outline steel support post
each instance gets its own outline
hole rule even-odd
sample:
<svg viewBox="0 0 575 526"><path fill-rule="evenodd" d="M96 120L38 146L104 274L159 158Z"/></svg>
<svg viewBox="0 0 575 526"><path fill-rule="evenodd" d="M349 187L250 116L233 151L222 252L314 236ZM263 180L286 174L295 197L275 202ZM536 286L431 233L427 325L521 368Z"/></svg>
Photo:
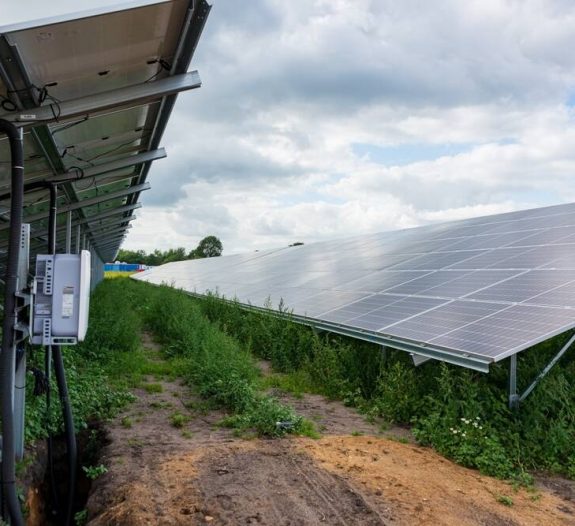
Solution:
<svg viewBox="0 0 575 526"><path fill-rule="evenodd" d="M77 225L76 230L76 234L75 251L78 255L80 253L81 249L81 234L82 236L81 229L81 225Z"/></svg>
<svg viewBox="0 0 575 526"><path fill-rule="evenodd" d="M575 341L575 334L574 334L549 363L523 393L519 398L519 402L522 402L533 390L536 386L549 372L556 364L559 360L567 351Z"/></svg>
<svg viewBox="0 0 575 526"><path fill-rule="evenodd" d="M509 372L509 409L517 409L520 400L517 391L517 355L515 354L510 357Z"/></svg>
<svg viewBox="0 0 575 526"><path fill-rule="evenodd" d="M72 213L73 212L69 211L66 214L66 248L65 252L69 255L72 251Z"/></svg>

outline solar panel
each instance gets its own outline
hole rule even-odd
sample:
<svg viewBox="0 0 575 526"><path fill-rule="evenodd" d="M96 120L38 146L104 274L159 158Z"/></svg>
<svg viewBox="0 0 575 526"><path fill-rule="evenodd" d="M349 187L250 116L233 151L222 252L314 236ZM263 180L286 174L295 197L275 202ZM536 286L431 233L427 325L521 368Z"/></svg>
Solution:
<svg viewBox="0 0 575 526"><path fill-rule="evenodd" d="M399 231L359 236L334 242L323 242L253 255L223 257L209 260L184 262L175 266L163 266L135 276L152 283L171 282L193 293L219 286L221 291L236 291L240 303L273 309L282 298L297 320L326 329L480 370L487 370L489 365L575 327L575 203L546 208L527 210ZM187 285L186 279L194 279L195 290Z"/></svg>
<svg viewBox="0 0 575 526"><path fill-rule="evenodd" d="M188 73L188 68L210 9L206 0L141 0L116 8L102 9L0 28L0 117L24 128L25 182L69 180L60 186L58 250L64 251L68 218L74 228L74 244L92 250L93 266L114 258L137 208L140 193L148 188L146 181L151 162L167 155L159 146L178 92L199 87L198 72ZM28 189L25 199L24 220L32 225L32 259L37 251L45 251L49 194L46 188ZM0 139L0 253L8 244L6 212L10 195L10 170L8 141L3 135ZM32 121L22 117L34 115Z"/></svg>

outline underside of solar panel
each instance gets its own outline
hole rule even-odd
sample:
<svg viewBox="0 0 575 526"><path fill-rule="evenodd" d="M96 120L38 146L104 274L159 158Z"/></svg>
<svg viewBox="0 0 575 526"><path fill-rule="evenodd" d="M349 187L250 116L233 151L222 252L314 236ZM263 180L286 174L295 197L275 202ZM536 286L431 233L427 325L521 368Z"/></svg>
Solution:
<svg viewBox="0 0 575 526"><path fill-rule="evenodd" d="M438 359L486 372L490 364L501 360L575 327L575 203L395 231L240 255L172 263L138 274L136 278L157 284L172 284L194 294L216 293L251 308L276 310L281 303L291 311L294 319L325 330L371 341L426 357Z"/></svg>
<svg viewBox="0 0 575 526"><path fill-rule="evenodd" d="M31 224L32 256L45 250L48 227L49 195L48 183L59 182L58 213L58 250L66 250L66 234L73 228L76 252L79 247L89 249L103 276L103 262L113 260L135 216L141 193L150 188L147 178L152 161L167 157L161 141L178 93L200 87L199 73L188 69L210 10L207 0L137 0L122 6L95 10L0 28L0 117L23 129L26 192L24 202L24 221ZM8 211L10 200L10 151L7 137L0 137L0 272L3 268L5 251L8 244Z"/></svg>

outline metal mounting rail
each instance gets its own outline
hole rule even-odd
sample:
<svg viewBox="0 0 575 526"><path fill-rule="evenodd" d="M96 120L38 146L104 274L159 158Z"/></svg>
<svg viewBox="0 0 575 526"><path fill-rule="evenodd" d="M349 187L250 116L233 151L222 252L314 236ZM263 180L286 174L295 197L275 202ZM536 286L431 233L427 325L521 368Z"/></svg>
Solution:
<svg viewBox="0 0 575 526"><path fill-rule="evenodd" d="M255 311L278 317L288 316L289 320L321 330L369 342L410 353L416 354L423 357L442 361L485 373L489 373L489 366L492 362L478 357L454 353L444 349L432 346L424 345L377 333L344 326L337 324L293 314L288 312L284 313L261 307L245 304L218 296L218 299L230 303L234 303L244 309ZM189 295L200 298L206 298L201 294L185 291Z"/></svg>

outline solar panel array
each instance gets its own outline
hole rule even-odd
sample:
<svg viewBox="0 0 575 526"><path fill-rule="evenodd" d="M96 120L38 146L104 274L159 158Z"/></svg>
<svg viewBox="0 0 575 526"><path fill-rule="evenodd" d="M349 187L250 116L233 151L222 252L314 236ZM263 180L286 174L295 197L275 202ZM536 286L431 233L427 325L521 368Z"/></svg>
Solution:
<svg viewBox="0 0 575 526"><path fill-rule="evenodd" d="M140 274L136 278L157 284L168 283L197 294L215 292L246 305L274 309L282 302L298 317L311 324L364 338L369 335L393 347L405 348L457 363L459 358L471 358L483 365L498 361L575 327L575 203L396 231L380 233L321 243L226 257L171 263Z"/></svg>
<svg viewBox="0 0 575 526"><path fill-rule="evenodd" d="M0 28L0 118L7 119L24 128L25 182L67 180L60 187L58 227L58 251L64 251L67 222L66 212L71 214L75 244L92 251L93 263L113 260L138 207L140 193L149 188L146 179L152 161L166 157L160 143L178 92L198 87L200 82L197 73L187 71L210 9L206 0L139 0L130 4ZM45 251L48 225L49 193L45 186L28 187L25 198L24 221L32 224L32 254ZM7 139L0 135L0 273L8 241L8 211L10 195L10 153Z"/></svg>

